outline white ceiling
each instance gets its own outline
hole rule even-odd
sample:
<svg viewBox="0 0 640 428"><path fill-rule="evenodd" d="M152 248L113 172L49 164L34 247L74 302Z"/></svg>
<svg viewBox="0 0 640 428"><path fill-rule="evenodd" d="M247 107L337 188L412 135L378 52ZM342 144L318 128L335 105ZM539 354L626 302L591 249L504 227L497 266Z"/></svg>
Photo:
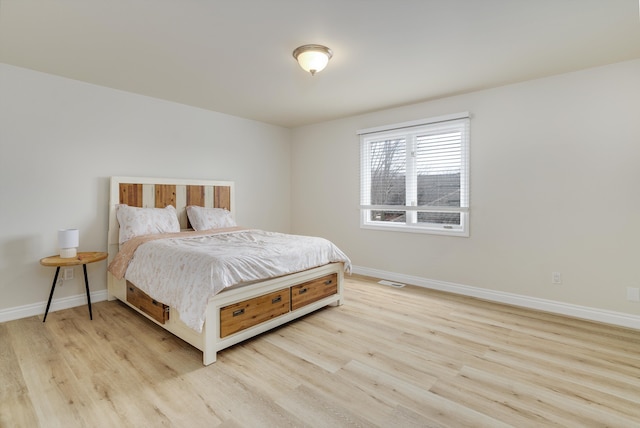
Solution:
<svg viewBox="0 0 640 428"><path fill-rule="evenodd" d="M294 127L362 113L640 57L640 21L637 0L210 0L0 0L0 62L273 124ZM325 44L335 52L327 68L313 77L300 69L290 54L297 46L310 43Z"/></svg>

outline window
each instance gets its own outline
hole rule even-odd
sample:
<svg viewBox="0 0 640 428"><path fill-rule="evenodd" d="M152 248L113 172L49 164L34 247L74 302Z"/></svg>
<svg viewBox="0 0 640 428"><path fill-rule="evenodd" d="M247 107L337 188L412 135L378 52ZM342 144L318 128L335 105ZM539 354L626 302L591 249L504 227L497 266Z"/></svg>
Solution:
<svg viewBox="0 0 640 428"><path fill-rule="evenodd" d="M361 227L368 228L465 236L469 236L468 226L469 222L469 113L453 115L395 125L358 131L361 137Z"/></svg>

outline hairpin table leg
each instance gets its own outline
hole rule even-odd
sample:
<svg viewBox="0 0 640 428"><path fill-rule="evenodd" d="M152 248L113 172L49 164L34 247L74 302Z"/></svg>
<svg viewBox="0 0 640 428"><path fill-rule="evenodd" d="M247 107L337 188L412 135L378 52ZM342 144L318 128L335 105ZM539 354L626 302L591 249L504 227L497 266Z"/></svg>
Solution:
<svg viewBox="0 0 640 428"><path fill-rule="evenodd" d="M45 322L50 306L54 292L57 281L58 275L60 270L60 266L58 266L55 273L54 278L51 289L43 320L43 322Z"/></svg>
<svg viewBox="0 0 640 428"><path fill-rule="evenodd" d="M83 264L84 276L85 280L86 292L87 296L90 318L92 321L92 312L90 296L89 283L88 284L87 269L86 264Z"/></svg>

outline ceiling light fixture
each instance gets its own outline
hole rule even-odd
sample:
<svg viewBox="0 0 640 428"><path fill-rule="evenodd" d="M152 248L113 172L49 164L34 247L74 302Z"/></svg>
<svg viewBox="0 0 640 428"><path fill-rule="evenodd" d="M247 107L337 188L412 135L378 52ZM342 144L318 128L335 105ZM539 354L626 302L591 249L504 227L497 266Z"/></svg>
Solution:
<svg viewBox="0 0 640 428"><path fill-rule="evenodd" d="M297 61L302 69L309 72L313 75L325 68L329 60L333 54L330 48L320 45L311 44L307 45L304 45L297 48L293 51L293 56Z"/></svg>

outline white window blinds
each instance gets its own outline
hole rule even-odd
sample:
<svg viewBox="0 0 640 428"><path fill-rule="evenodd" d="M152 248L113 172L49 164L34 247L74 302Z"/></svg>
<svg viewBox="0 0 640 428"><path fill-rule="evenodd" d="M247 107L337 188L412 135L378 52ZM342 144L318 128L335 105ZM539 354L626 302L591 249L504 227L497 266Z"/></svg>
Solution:
<svg viewBox="0 0 640 428"><path fill-rule="evenodd" d="M411 123L407 126L398 125L361 131L361 223L363 227L382 228L402 228L407 230L468 236L469 176L468 154L469 138L469 115L465 113L457 115Z"/></svg>

